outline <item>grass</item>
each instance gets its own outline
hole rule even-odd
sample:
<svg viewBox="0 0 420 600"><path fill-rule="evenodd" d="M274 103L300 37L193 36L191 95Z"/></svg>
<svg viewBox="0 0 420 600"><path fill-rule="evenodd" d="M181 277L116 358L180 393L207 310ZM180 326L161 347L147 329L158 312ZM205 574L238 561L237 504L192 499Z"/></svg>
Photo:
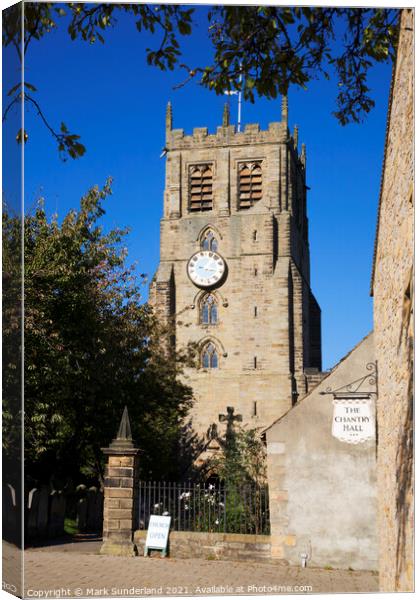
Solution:
<svg viewBox="0 0 420 600"><path fill-rule="evenodd" d="M73 535L77 534L79 532L76 519L65 518L64 525L64 530L66 534Z"/></svg>

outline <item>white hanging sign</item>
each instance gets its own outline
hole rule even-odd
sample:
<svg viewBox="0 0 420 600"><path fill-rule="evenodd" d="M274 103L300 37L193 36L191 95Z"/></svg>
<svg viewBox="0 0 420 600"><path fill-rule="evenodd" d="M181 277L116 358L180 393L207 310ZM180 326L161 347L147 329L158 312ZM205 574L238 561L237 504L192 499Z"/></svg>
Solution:
<svg viewBox="0 0 420 600"><path fill-rule="evenodd" d="M355 444L362 443L371 439L375 439L375 416L373 406L373 402L371 398L344 398L340 399L334 398L333 403L334 407L332 427L332 435L341 441L346 443Z"/></svg>

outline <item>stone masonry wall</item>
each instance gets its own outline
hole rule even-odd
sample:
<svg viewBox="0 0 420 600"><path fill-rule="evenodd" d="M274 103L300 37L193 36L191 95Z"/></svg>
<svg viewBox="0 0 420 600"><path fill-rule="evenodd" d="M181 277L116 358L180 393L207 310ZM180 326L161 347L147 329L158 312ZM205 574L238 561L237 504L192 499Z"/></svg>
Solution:
<svg viewBox="0 0 420 600"><path fill-rule="evenodd" d="M169 556L173 558L191 558L237 560L256 562L263 562L270 561L270 536L259 535L194 532L172 531L169 536ZM147 534L146 530L137 530L134 535L134 541L138 549L139 554L142 555Z"/></svg>
<svg viewBox="0 0 420 600"><path fill-rule="evenodd" d="M412 325L413 279L413 151L413 125L414 11L404 9L401 15L400 35L388 116L388 125L380 200L373 280L375 340L379 379L378 418L378 468L380 551L380 586L382 591L413 591L413 489L412 456L413 450Z"/></svg>

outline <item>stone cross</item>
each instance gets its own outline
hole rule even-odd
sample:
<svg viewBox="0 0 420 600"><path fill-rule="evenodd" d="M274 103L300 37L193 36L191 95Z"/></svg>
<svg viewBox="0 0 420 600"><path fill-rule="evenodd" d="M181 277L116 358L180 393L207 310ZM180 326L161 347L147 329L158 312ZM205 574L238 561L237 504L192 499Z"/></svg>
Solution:
<svg viewBox="0 0 420 600"><path fill-rule="evenodd" d="M226 429L226 441L230 440L234 435L234 425L235 421L240 422L242 421L242 415L238 414L234 415L234 407L227 407L227 415L219 414L219 422L227 422Z"/></svg>
<svg viewBox="0 0 420 600"><path fill-rule="evenodd" d="M135 556L137 552L133 540L133 533L138 494L138 459L139 449L134 446L132 439L127 407L125 407L116 438L112 442L108 448L103 449L104 454L109 457L105 473L104 500L103 541L100 553L105 554L124 556Z"/></svg>

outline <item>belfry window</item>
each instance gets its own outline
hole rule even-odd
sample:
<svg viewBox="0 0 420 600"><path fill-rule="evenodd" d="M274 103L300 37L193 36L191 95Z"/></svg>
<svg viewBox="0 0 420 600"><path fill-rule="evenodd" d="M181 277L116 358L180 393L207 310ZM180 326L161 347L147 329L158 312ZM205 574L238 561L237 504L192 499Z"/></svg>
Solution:
<svg viewBox="0 0 420 600"><path fill-rule="evenodd" d="M213 369L218 368L218 355L216 347L213 343L209 342L204 347L202 351L201 358L201 364L204 369Z"/></svg>
<svg viewBox="0 0 420 600"><path fill-rule="evenodd" d="M189 207L190 211L208 211L213 209L213 202L212 187L213 177L212 166L207 164L202 165L197 165L190 167L189 180Z"/></svg>
<svg viewBox="0 0 420 600"><path fill-rule="evenodd" d="M218 320L218 309L216 300L213 294L207 294L202 300L200 304L200 324L211 325L217 324Z"/></svg>
<svg viewBox="0 0 420 600"><path fill-rule="evenodd" d="M203 237L201 241L201 247L203 250L207 250L216 252L218 248L218 244L217 240L214 235L214 233L210 230L208 230Z"/></svg>
<svg viewBox="0 0 420 600"><path fill-rule="evenodd" d="M239 209L246 209L251 207L262 198L262 175L261 162L252 162L250 163L243 163L238 166L239 176L239 181L238 185L239 189Z"/></svg>

